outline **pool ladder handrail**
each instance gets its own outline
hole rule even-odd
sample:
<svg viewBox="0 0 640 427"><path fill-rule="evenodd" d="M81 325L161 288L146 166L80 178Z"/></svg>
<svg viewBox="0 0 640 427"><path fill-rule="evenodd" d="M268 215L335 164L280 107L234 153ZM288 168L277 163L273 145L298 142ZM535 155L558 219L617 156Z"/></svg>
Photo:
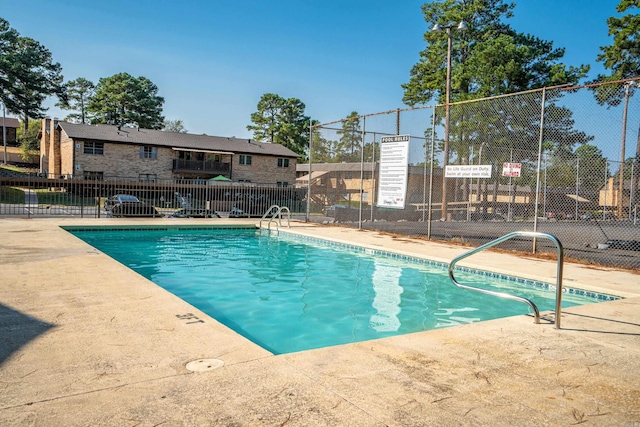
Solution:
<svg viewBox="0 0 640 427"><path fill-rule="evenodd" d="M277 217L278 219L278 227L281 227L282 212L287 212L287 227L290 228L290 218L291 216L289 208L285 206L271 205L262 217L259 224L259 228L262 229L262 222L271 212L275 210L275 213L272 215L267 224L267 229L270 231L271 222Z"/></svg>
<svg viewBox="0 0 640 427"><path fill-rule="evenodd" d="M537 306L530 300L526 298L501 292L493 291L462 284L455 279L454 272L455 264L461 260L479 252L516 237L521 236L536 238L544 238L553 241L557 249L558 255L556 281L555 329L560 329L563 265L564 251L561 243L556 236L547 233L523 231L515 231L487 243L454 258L449 265L449 276L454 285L460 288L466 289L499 297L519 301L528 304L533 310L535 319L534 324L540 324L540 315Z"/></svg>

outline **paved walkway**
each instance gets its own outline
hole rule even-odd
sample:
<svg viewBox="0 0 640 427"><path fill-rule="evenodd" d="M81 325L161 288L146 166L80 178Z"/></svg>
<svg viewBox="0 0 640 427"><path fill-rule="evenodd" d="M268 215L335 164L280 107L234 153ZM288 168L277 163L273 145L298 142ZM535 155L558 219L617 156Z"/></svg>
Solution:
<svg viewBox="0 0 640 427"><path fill-rule="evenodd" d="M627 298L563 310L561 331L552 327L553 313L543 313L543 324L535 326L528 315L303 352L274 356L61 229L60 225L107 224L205 224L203 220L160 219L0 219L0 425L5 426L393 426L531 426L550 425L631 426L640 424L640 277L616 270L566 264L565 285L621 295ZM295 223L295 232L449 261L464 248L348 229ZM468 259L468 264L554 282L555 262L485 252ZM221 360L225 365L215 370L214 361L204 362L205 372L190 372L185 365L205 359ZM210 223L238 223L246 220L216 220Z"/></svg>
<svg viewBox="0 0 640 427"><path fill-rule="evenodd" d="M33 190L29 189L25 189L24 191L25 195L25 203L27 206L36 207L38 206L38 198L37 193Z"/></svg>

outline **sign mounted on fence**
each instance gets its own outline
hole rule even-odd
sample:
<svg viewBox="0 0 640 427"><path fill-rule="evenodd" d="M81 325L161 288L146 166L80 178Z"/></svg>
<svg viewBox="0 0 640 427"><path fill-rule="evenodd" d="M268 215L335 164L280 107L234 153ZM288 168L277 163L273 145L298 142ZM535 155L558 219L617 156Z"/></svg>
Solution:
<svg viewBox="0 0 640 427"><path fill-rule="evenodd" d="M408 173L408 157L409 151L410 135L399 135L395 136L386 136L381 138L379 184L378 189L377 206L387 208L404 209L405 205L406 197Z"/></svg>
<svg viewBox="0 0 640 427"><path fill-rule="evenodd" d="M491 178L492 165L447 165L445 169L445 178Z"/></svg>
<svg viewBox="0 0 640 427"><path fill-rule="evenodd" d="M507 177L520 177L521 169L521 163L509 163L505 162L504 164L503 162L503 167L502 176Z"/></svg>

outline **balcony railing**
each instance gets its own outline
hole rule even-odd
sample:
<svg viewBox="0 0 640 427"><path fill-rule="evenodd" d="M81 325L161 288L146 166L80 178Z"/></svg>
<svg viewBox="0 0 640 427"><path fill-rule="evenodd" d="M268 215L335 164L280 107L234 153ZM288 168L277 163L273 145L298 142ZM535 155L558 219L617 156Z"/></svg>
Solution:
<svg viewBox="0 0 640 427"><path fill-rule="evenodd" d="M175 159L173 162L173 172L199 172L221 174L228 174L230 170L230 163L208 161L186 160Z"/></svg>

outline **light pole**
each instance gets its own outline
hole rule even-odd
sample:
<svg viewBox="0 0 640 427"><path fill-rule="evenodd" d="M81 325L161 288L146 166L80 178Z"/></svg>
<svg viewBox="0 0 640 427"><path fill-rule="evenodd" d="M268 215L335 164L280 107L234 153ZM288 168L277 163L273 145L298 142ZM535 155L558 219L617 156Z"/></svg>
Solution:
<svg viewBox="0 0 640 427"><path fill-rule="evenodd" d="M445 118L444 149L444 153L442 173L442 219L447 220L447 190L445 170L449 160L449 136L450 114L450 101L451 79L451 59L452 37L452 30L465 31L467 30L467 25L463 20L458 24L452 24L441 26L436 23L432 29L433 32L439 32L446 31L447 37L447 62L446 85Z"/></svg>
<svg viewBox="0 0 640 427"><path fill-rule="evenodd" d="M3 162L6 166L7 164L7 146L6 137L7 139L6 132L6 107L4 103L3 104L3 124L2 126L3 144L4 153Z"/></svg>
<svg viewBox="0 0 640 427"><path fill-rule="evenodd" d="M623 204L624 174L626 143L627 114L630 94L630 88L637 82L633 81L629 81L624 84L625 89L623 113L622 126L621 151L621 156L619 172L618 199L617 198L618 208L618 218L621 219L622 217Z"/></svg>

